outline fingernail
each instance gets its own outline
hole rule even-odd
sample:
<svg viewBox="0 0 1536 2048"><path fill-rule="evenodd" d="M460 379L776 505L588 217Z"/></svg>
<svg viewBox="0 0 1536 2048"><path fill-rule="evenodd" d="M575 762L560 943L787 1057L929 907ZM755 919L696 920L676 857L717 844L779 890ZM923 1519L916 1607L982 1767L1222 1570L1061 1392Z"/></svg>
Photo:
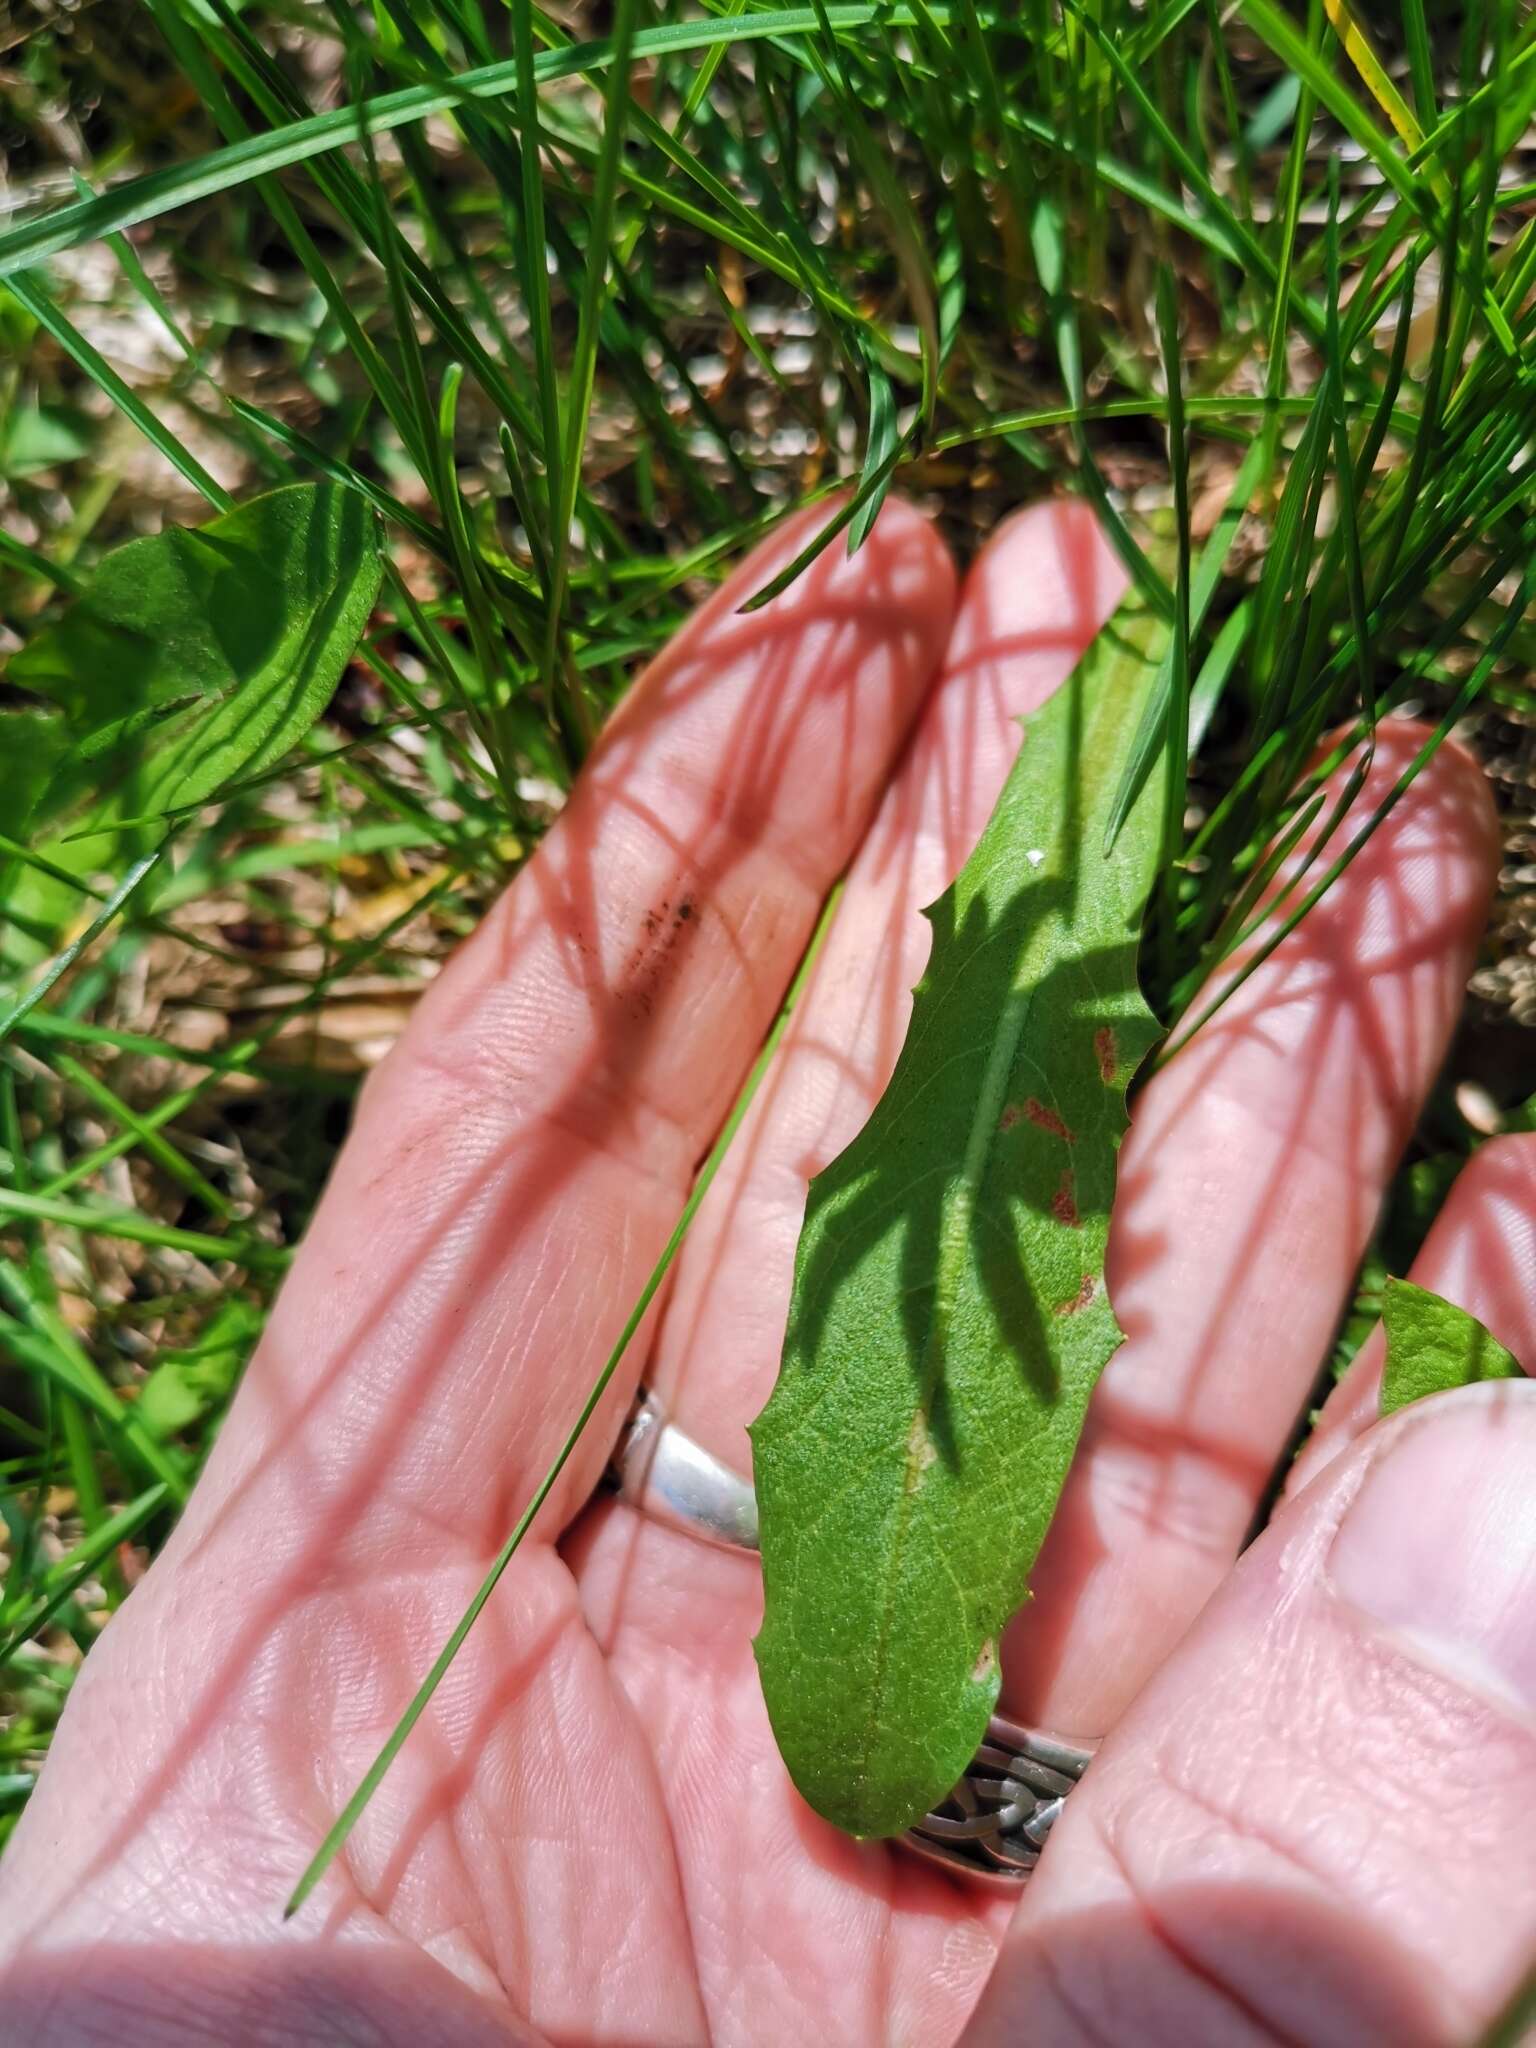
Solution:
<svg viewBox="0 0 1536 2048"><path fill-rule="evenodd" d="M1327 1569L1337 1594L1414 1658L1484 1696L1536 1712L1536 1384L1512 1384L1471 1394L1409 1420L1369 1469L1334 1538Z"/></svg>

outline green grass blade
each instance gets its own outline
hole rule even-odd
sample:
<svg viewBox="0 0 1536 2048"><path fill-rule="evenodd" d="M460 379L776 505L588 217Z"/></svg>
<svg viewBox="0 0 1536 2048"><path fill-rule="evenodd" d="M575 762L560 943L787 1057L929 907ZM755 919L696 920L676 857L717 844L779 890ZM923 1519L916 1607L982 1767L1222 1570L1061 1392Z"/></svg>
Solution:
<svg viewBox="0 0 1536 2048"><path fill-rule="evenodd" d="M136 1210L113 1204L75 1203L0 1187L0 1214L72 1227L87 1235L99 1235L166 1249L184 1251L204 1259L232 1262L250 1268L285 1268L292 1256L286 1248L246 1238L225 1238L164 1225Z"/></svg>
<svg viewBox="0 0 1536 2048"><path fill-rule="evenodd" d="M97 1524L87 1539L49 1569L48 1590L13 1620L9 1634L0 1643L0 1673L5 1669L21 1647L51 1625L88 1579L95 1575L120 1544L134 1537L170 1500L169 1488L159 1481Z"/></svg>
<svg viewBox="0 0 1536 2048"><path fill-rule="evenodd" d="M356 140L360 126L374 137L451 111L462 97L495 99L515 94L520 70L514 59L462 73L452 89L416 85L381 94L356 107L345 106L230 145L195 160L148 173L93 200L76 202L0 235L0 278L6 278L54 253L158 217L178 207L345 147ZM813 35L819 27L815 7L673 24L638 32L632 49L636 61L728 44ZM540 83L603 72L614 61L611 41L594 41L539 53L534 66ZM895 26L911 26L913 9L876 0L839 0L825 11L834 28L854 30L879 17ZM948 8L937 4L929 11L944 19Z"/></svg>
<svg viewBox="0 0 1536 2048"><path fill-rule="evenodd" d="M133 862L117 885L111 890L85 929L41 968L29 987L0 1017L0 1045L4 1044L30 1012L41 1002L95 940L118 918L143 881L158 865L166 849L165 841Z"/></svg>

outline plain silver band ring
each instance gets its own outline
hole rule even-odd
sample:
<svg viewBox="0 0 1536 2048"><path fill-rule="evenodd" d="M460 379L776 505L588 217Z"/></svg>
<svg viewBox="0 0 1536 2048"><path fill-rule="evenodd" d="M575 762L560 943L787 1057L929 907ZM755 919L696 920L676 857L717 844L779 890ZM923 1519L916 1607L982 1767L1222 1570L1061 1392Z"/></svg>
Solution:
<svg viewBox="0 0 1536 2048"><path fill-rule="evenodd" d="M1068 1795L1092 1759L1095 1744L1070 1741L994 1715L974 1759L948 1798L899 1839L906 1848L947 1870L1004 1890L1016 1890L1030 1875ZM751 1483L671 1423L657 1397L640 1390L610 1464L609 1482L622 1498L648 1518L720 1547L752 1552L759 1548L757 1507Z"/></svg>
<svg viewBox="0 0 1536 2048"><path fill-rule="evenodd" d="M638 1394L611 1461L610 1475L620 1496L650 1519L721 1547L753 1552L759 1549L757 1504L751 1483L672 1424L658 1399L643 1388Z"/></svg>

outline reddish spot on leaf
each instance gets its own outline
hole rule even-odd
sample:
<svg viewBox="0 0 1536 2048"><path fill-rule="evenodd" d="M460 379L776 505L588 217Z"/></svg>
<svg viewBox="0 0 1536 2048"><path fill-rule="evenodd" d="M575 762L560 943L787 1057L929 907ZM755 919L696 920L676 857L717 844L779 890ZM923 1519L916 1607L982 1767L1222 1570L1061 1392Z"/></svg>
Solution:
<svg viewBox="0 0 1536 2048"><path fill-rule="evenodd" d="M1080 1226L1080 1217L1075 1198L1075 1183L1073 1171L1069 1168L1063 1173L1058 1190L1051 1203L1051 1213L1058 1222L1074 1229Z"/></svg>
<svg viewBox="0 0 1536 2048"><path fill-rule="evenodd" d="M1033 1097L1029 1097L1023 1105L1023 1114L1036 1126L1068 1144L1075 1144L1075 1135L1056 1111L1049 1108Z"/></svg>
<svg viewBox="0 0 1536 2048"><path fill-rule="evenodd" d="M1096 1291L1096 1284L1092 1274L1084 1274L1077 1296L1068 1301L1057 1304L1055 1312L1059 1317L1073 1314L1087 1307L1093 1301Z"/></svg>
<svg viewBox="0 0 1536 2048"><path fill-rule="evenodd" d="M1017 1104L1008 1104L1004 1108L999 1119L999 1132L1007 1132L1015 1128L1022 1118L1023 1113Z"/></svg>
<svg viewBox="0 0 1536 2048"><path fill-rule="evenodd" d="M1114 1082L1118 1069L1118 1052L1115 1035L1111 1027L1102 1026L1095 1033L1094 1043L1101 1079L1107 1086Z"/></svg>

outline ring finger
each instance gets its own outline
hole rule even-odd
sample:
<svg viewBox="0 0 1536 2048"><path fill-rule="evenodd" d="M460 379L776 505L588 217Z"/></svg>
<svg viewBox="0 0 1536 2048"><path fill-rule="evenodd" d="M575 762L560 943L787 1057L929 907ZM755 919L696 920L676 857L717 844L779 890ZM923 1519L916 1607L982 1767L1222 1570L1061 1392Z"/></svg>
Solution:
<svg viewBox="0 0 1536 2048"><path fill-rule="evenodd" d="M1103 1734L1193 1621L1234 1560L1305 1403L1341 1313L1391 1174L1445 1053L1484 922L1498 859L1497 825L1485 780L1469 755L1445 744L1327 896L1138 1098L1121 1157L1107 1262L1107 1285L1127 1341L1106 1368L1034 1580L1036 1597L1014 1623L1005 1647L1005 1696L1015 1712L1068 1732ZM1428 737L1423 727L1396 721L1379 728L1375 760L1335 844L1379 804Z"/></svg>

